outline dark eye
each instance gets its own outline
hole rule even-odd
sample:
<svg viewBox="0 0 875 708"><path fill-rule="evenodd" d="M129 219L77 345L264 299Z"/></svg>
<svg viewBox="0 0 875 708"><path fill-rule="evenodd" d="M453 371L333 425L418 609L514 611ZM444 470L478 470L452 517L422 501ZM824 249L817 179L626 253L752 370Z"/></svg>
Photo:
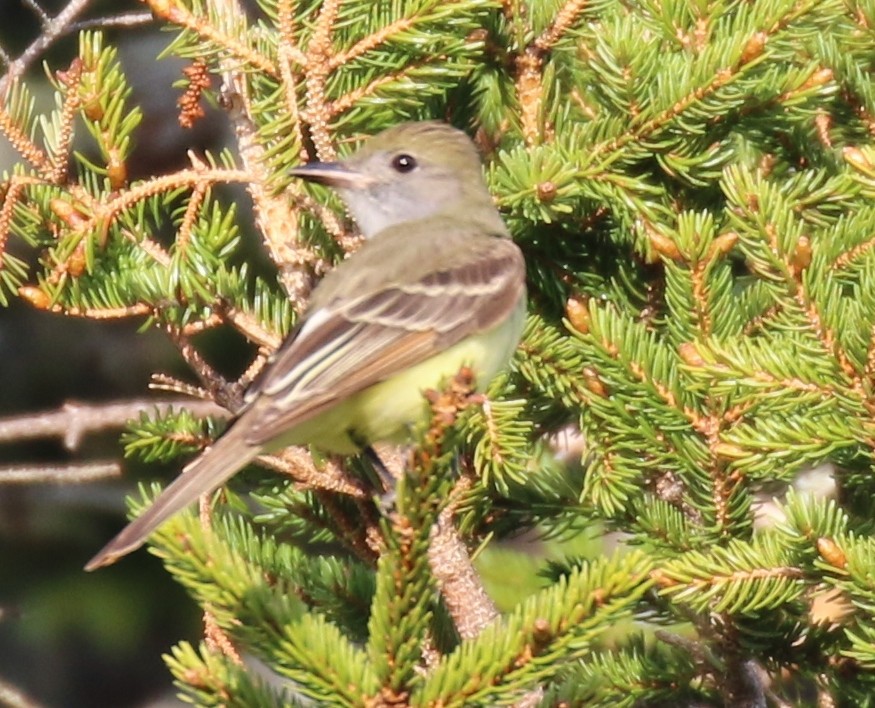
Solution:
<svg viewBox="0 0 875 708"><path fill-rule="evenodd" d="M400 173L408 173L415 169L417 165L416 159L407 154L398 154L392 160L391 165L394 170Z"/></svg>

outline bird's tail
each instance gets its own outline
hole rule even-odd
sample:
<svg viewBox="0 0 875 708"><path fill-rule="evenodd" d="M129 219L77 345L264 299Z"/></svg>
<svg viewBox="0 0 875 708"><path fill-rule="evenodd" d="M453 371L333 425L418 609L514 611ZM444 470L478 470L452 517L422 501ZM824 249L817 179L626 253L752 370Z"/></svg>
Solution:
<svg viewBox="0 0 875 708"><path fill-rule="evenodd" d="M245 426L236 425L232 428L185 468L181 474L164 490L147 510L131 522L87 563L85 570L89 571L111 564L141 546L154 530L173 515L198 499L200 495L214 491L236 472L259 454L260 449L247 443Z"/></svg>

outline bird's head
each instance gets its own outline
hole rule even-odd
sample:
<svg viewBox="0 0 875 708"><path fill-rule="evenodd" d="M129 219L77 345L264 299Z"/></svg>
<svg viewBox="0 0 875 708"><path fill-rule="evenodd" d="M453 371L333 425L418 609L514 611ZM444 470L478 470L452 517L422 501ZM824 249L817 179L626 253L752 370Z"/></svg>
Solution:
<svg viewBox="0 0 875 708"><path fill-rule="evenodd" d="M489 221L483 226L505 232L484 181L479 154L471 139L463 132L443 123L429 121L404 123L388 129L369 139L360 150L342 161L326 163L316 162L291 169L291 174L307 180L327 185L338 191L365 237L369 237L391 226L439 215L464 217L468 214Z"/></svg>

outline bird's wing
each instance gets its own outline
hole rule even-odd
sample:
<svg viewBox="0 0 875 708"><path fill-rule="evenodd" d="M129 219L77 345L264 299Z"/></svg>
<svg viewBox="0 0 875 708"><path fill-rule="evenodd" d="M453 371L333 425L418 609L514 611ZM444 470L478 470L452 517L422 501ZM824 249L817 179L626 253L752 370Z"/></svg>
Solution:
<svg viewBox="0 0 875 708"><path fill-rule="evenodd" d="M248 395L249 405L224 434L163 491L154 504L106 545L85 567L89 570L106 565L138 547L157 526L202 494L213 490L259 453L262 447L287 430L356 393L426 359L474 333L490 329L506 319L525 293L523 260L518 248L510 240L473 235L483 243L454 257L452 243L444 243L435 256L438 268L411 262L409 276L393 287L368 286L366 277L356 281L354 274L344 283L362 294L349 299L341 286L322 291L322 299L314 298L318 305L287 344L278 353L259 385ZM384 255L385 243L363 255L377 260ZM343 267L333 272L345 278Z"/></svg>
<svg viewBox="0 0 875 708"><path fill-rule="evenodd" d="M525 292L525 266L518 247L506 238L479 237L483 244L436 268L428 269L420 276L383 288L377 288L353 298L336 299L310 313L295 337L279 351L265 376L247 397L253 404L236 423L246 428L248 444L261 447L291 428L310 419L348 397L425 360L473 334L491 329L509 316Z"/></svg>

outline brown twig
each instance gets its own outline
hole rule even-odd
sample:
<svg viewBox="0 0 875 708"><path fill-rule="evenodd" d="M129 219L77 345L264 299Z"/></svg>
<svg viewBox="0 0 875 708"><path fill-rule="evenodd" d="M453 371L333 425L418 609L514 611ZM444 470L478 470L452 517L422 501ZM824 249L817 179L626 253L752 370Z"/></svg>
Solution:
<svg viewBox="0 0 875 708"><path fill-rule="evenodd" d="M39 17L41 26L41 35L14 61L8 54L0 49L0 63L7 64L7 71L0 79L0 95L5 95L12 83L26 73L31 64L41 57L53 43L64 36L95 28L103 30L110 28L129 28L151 24L154 20L151 12L133 12L92 18L76 22L72 20L85 9L89 0L82 2L69 2L63 11L54 18L49 17L35 2L28 3Z"/></svg>
<svg viewBox="0 0 875 708"><path fill-rule="evenodd" d="M237 666L243 666L243 661L232 641L225 631L219 626L211 609L207 608L204 612L203 616L205 641L210 651L221 654L228 658L231 662Z"/></svg>
<svg viewBox="0 0 875 708"><path fill-rule="evenodd" d="M222 317L248 339L260 347L274 351L282 344L282 339L279 334L265 329L252 314L232 307L222 308Z"/></svg>
<svg viewBox="0 0 875 708"><path fill-rule="evenodd" d="M68 316L96 320L112 320L153 315L154 307L145 303L135 303L129 306L98 308L67 307L56 303L52 304L48 294L36 287L30 286L23 286L19 288L19 295L25 298L36 308L51 312Z"/></svg>
<svg viewBox="0 0 875 708"><path fill-rule="evenodd" d="M462 477L453 490L450 501L439 515L437 524L432 534L428 553L430 566L448 610L460 637L465 640L475 637L499 616L498 610L486 592L479 575L473 566L466 546L454 525L453 519L458 501L471 486L471 479Z"/></svg>
<svg viewBox="0 0 875 708"><path fill-rule="evenodd" d="M207 196L209 188L208 184L202 182L194 186L185 211L182 222L177 232L176 245L179 252L184 256L185 253L191 240L192 232L197 221L203 203Z"/></svg>
<svg viewBox="0 0 875 708"><path fill-rule="evenodd" d="M215 370L206 360L201 353L177 327L169 326L167 330L168 335L175 344L186 363L197 376L203 387L214 401L227 410L234 412L238 411L242 405L242 390L237 386L230 383Z"/></svg>
<svg viewBox="0 0 875 708"><path fill-rule="evenodd" d="M372 566L376 564L383 546L383 540L378 525L370 518L364 527L357 521L353 522L337 503L337 498L334 494L321 490L315 490L315 495L334 523L333 530L348 546L362 562ZM363 519L369 519L366 508L367 504L364 500L356 500Z"/></svg>
<svg viewBox="0 0 875 708"><path fill-rule="evenodd" d="M204 627L204 638L207 646L210 651L224 655L233 663L238 666L242 666L243 662L236 648L230 638L217 622L211 606L207 604L204 609L203 617ZM212 509L211 494L202 494L199 499L199 520L204 530L208 536L212 529Z"/></svg>
<svg viewBox="0 0 875 708"><path fill-rule="evenodd" d="M295 204L315 215L321 222L328 233L342 249L346 253L350 253L356 250L361 244L363 239L356 231L346 228L336 213L327 207L317 202L307 194L301 193L291 195ZM315 258L311 262L311 267L316 275L323 275L329 268L330 264L323 259Z"/></svg>
<svg viewBox="0 0 875 708"><path fill-rule="evenodd" d="M322 469L317 469L307 449L302 447L292 446L285 449L277 455L260 455L258 461L265 466L292 478L299 484L308 489L321 490L344 495L363 500L370 498L371 492L361 481L347 474L343 467L335 462L328 461Z"/></svg>
<svg viewBox="0 0 875 708"><path fill-rule="evenodd" d="M208 392L203 388L190 383L179 380L172 376L162 373L156 373L152 375L149 385L150 390L161 391L178 395L201 401L207 401L212 404L214 404Z"/></svg>
<svg viewBox="0 0 875 708"><path fill-rule="evenodd" d="M83 225L89 230L94 230L96 222L103 219L112 219L119 213L127 211L139 202L156 195L177 190L183 186L194 189L221 183L237 183L248 184L255 176L247 170L215 168L211 168L197 162L192 168L178 171L170 174L157 176L137 184L104 204L99 204L99 211Z"/></svg>

